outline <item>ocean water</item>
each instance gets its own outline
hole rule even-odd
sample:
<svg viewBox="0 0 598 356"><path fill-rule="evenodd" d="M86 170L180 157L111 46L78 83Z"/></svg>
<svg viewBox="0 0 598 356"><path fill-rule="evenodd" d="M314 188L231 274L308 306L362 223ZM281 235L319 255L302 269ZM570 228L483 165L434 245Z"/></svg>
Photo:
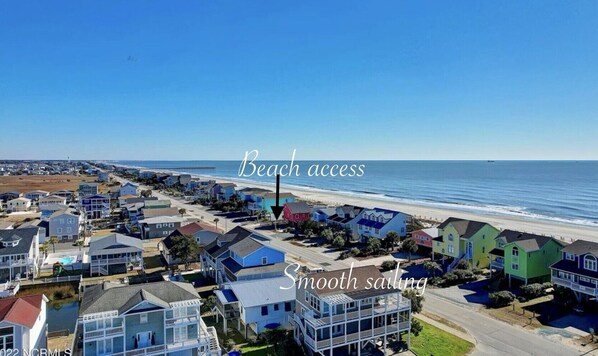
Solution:
<svg viewBox="0 0 598 356"><path fill-rule="evenodd" d="M415 204L466 210L486 214L515 215L527 218L598 227L598 161L379 161L296 161L300 168L300 176L281 177L282 184L319 189L345 192L349 194L360 195ZM241 161L112 161L116 164L174 171L206 176L240 179L238 173ZM365 164L365 174L360 177L311 177L307 175L308 167L314 164L344 164ZM244 180L271 183L275 182L275 177L259 177L254 175ZM262 161L257 163L269 165L276 164L288 164L288 161Z"/></svg>

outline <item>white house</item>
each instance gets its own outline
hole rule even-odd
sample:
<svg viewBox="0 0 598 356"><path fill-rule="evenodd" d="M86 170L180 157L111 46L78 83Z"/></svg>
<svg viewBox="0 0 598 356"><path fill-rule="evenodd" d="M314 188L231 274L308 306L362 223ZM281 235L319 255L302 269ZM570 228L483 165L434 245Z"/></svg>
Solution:
<svg viewBox="0 0 598 356"><path fill-rule="evenodd" d="M37 201L39 198L44 197L49 195L49 192L41 190L34 190L36 191L32 191L25 193L25 197L31 200L33 200Z"/></svg>
<svg viewBox="0 0 598 356"><path fill-rule="evenodd" d="M41 236L41 230L36 227L23 228L8 230L0 230L0 280L13 280L19 278L24 278L29 275L36 277L38 273L39 243Z"/></svg>
<svg viewBox="0 0 598 356"><path fill-rule="evenodd" d="M41 350L47 348L46 304L49 300L42 294L28 296L0 299L0 350L6 351L6 355L10 354L8 350L18 350L27 355L32 355ZM13 353L16 355L21 353Z"/></svg>
<svg viewBox="0 0 598 356"><path fill-rule="evenodd" d="M67 201L67 198L63 196L51 195L47 195L49 196L41 197L38 201L39 209L43 211L46 206L57 205L66 205Z"/></svg>
<svg viewBox="0 0 598 356"><path fill-rule="evenodd" d="M120 187L119 194L121 196L126 196L128 195L133 196L137 196L138 194L138 189L140 187L136 184L129 182L127 182L127 183Z"/></svg>
<svg viewBox="0 0 598 356"><path fill-rule="evenodd" d="M122 273L129 269L143 270L143 244L141 240L131 237L116 233L107 235L94 237L91 239L88 253L90 264L90 275L98 274L99 275L107 275L115 272Z"/></svg>
<svg viewBox="0 0 598 356"><path fill-rule="evenodd" d="M18 198L7 201L7 211L12 212L18 212L27 211L30 209L31 205L31 200L27 198L23 197Z"/></svg>

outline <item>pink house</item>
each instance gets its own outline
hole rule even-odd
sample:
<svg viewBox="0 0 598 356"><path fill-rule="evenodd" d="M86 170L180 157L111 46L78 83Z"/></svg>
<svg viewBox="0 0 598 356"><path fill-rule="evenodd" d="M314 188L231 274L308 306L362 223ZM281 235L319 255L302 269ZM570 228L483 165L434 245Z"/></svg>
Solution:
<svg viewBox="0 0 598 356"><path fill-rule="evenodd" d="M439 232L438 228L430 228L419 230L412 232L412 238L416 241L417 245L432 248L433 246L433 239L439 237Z"/></svg>
<svg viewBox="0 0 598 356"><path fill-rule="evenodd" d="M306 221L310 219L311 215L311 208L304 202L289 202L285 204L284 203L283 214L284 219L290 222L297 223Z"/></svg>

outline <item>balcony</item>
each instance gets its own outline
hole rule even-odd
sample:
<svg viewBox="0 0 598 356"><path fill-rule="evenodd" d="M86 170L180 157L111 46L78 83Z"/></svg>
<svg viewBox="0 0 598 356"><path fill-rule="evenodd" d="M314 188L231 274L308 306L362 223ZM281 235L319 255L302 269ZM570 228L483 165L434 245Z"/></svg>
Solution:
<svg viewBox="0 0 598 356"><path fill-rule="evenodd" d="M164 345L155 345L149 347L127 351L123 353L113 354L113 356L131 356L152 355L163 355L165 354L166 346Z"/></svg>
<svg viewBox="0 0 598 356"><path fill-rule="evenodd" d="M370 317L401 311L405 311L410 309L410 300L404 300L400 302L394 301L386 305L377 305L372 308L364 308L350 312L332 315L332 317L326 316L306 315L305 317L306 321L316 328L325 326L331 324L335 324L343 322L366 318L372 318Z"/></svg>
<svg viewBox="0 0 598 356"><path fill-rule="evenodd" d="M178 325L189 324L195 324L199 322L200 320L198 314L197 314L190 313L188 314L165 319L166 326Z"/></svg>
<svg viewBox="0 0 598 356"><path fill-rule="evenodd" d="M504 269L504 262L503 258L497 258L493 260L492 260L490 264L490 267L491 269L502 270Z"/></svg>
<svg viewBox="0 0 598 356"><path fill-rule="evenodd" d="M210 337L199 337L199 338L183 340L176 341L173 343L166 345L166 349L168 352L172 352L192 348L196 348L201 345L208 346L210 345Z"/></svg>
<svg viewBox="0 0 598 356"><path fill-rule="evenodd" d="M598 296L598 288L586 286L582 285L577 282L568 279L552 276L552 282L557 285L568 288L576 292L587 294L591 296Z"/></svg>
<svg viewBox="0 0 598 356"><path fill-rule="evenodd" d="M109 328L90 331L88 331L84 333L84 337L85 341L87 341L95 339L103 339L108 337L112 337L120 335L124 335L124 329L121 325L117 327Z"/></svg>
<svg viewBox="0 0 598 356"><path fill-rule="evenodd" d="M310 337L306 335L304 337L305 344L309 346L312 350L317 351L329 348L356 342L360 340L365 340L381 336L398 332L406 331L410 329L410 321L405 321L399 323L388 325L384 327L380 327L343 335L323 340L316 341Z"/></svg>
<svg viewBox="0 0 598 356"><path fill-rule="evenodd" d="M22 259L18 260L14 260L4 261L0 262L0 267L19 267L24 266L33 265L33 260L31 259Z"/></svg>

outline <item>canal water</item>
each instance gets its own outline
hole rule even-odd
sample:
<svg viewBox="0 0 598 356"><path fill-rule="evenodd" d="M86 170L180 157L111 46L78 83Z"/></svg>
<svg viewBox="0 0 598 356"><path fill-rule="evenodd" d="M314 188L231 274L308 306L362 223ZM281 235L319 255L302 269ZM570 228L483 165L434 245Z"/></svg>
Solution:
<svg viewBox="0 0 598 356"><path fill-rule="evenodd" d="M60 303L48 303L47 308L47 316L48 332L54 332L68 329L70 333L74 332L78 315L79 301L70 301L72 302Z"/></svg>

